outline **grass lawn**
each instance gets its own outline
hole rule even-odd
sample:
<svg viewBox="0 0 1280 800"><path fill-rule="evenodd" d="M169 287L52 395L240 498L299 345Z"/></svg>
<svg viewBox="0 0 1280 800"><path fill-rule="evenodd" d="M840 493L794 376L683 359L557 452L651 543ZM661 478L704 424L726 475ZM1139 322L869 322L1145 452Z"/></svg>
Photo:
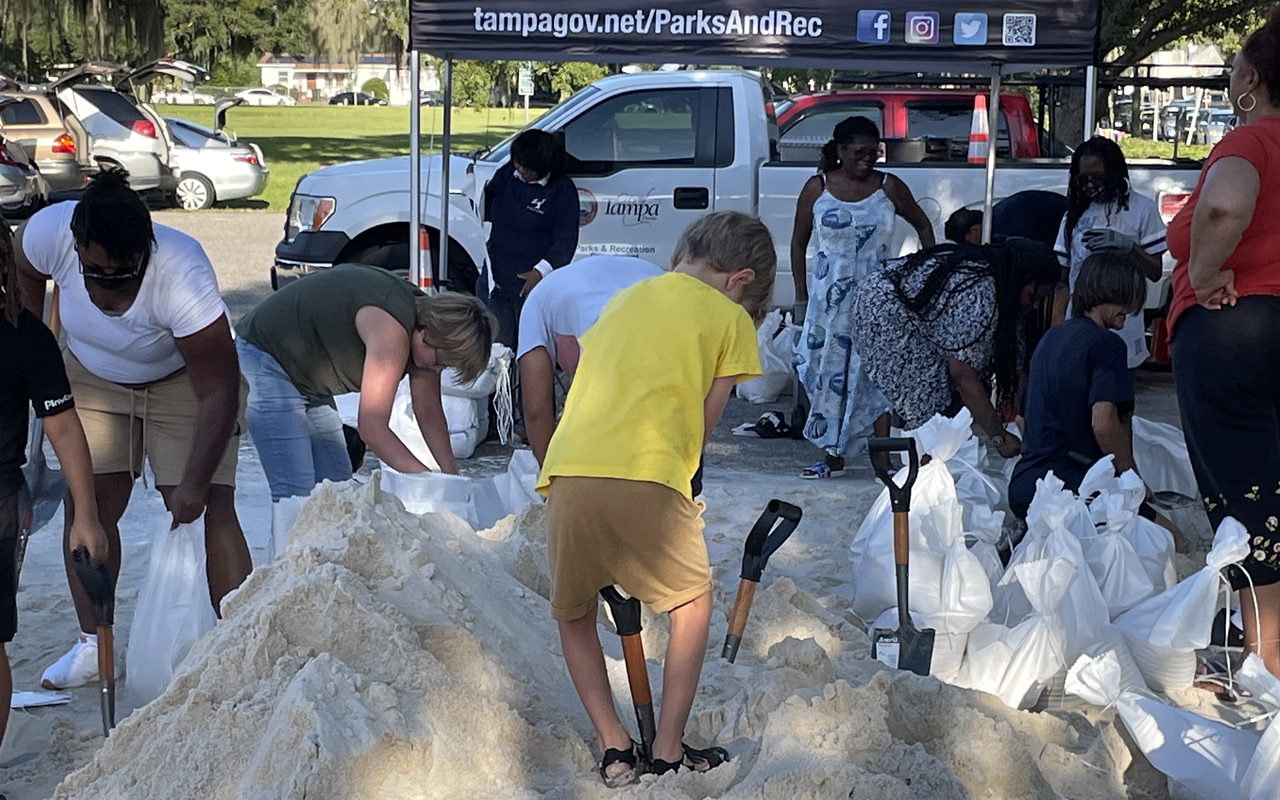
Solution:
<svg viewBox="0 0 1280 800"><path fill-rule="evenodd" d="M257 197L228 204L232 207L285 211L298 178L322 166L354 160L409 155L409 113L406 107L377 107L304 105L293 107L236 107L227 113L227 129L241 139L258 144L272 175L264 192ZM452 120L452 150L463 154L501 141L524 126L524 109L454 109ZM422 108L421 124L423 153L440 151L441 107ZM161 105L156 108L163 115L186 119L211 128L213 117L212 107ZM532 120L542 109L530 110Z"/></svg>
<svg viewBox="0 0 1280 800"><path fill-rule="evenodd" d="M1174 150L1172 142L1158 142L1132 137L1128 137L1119 142L1121 149L1128 158L1158 158L1169 159L1173 157ZM1179 144L1178 153L1179 158L1202 160L1207 157L1211 147L1207 145L1191 145Z"/></svg>

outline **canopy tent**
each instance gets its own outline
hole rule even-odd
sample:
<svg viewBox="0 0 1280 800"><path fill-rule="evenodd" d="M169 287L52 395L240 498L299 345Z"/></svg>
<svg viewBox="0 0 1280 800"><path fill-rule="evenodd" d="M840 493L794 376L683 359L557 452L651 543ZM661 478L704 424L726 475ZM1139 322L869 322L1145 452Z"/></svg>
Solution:
<svg viewBox="0 0 1280 800"><path fill-rule="evenodd" d="M450 149L451 59L677 63L877 70L892 66L935 72L974 72L976 65L990 66L992 75L989 129L997 130L1000 75L1041 68L1093 66L1097 58L1100 0L984 0L921 12L917 0L878 0L876 9L857 10L833 0L652 0L410 0L411 80L416 87L421 51L445 58L443 143L446 165ZM411 157L412 231L420 231L419 112L416 92L411 114ZM989 233L996 150L990 146L987 158L986 225ZM442 280L447 269L448 213L442 213L439 261ZM449 169L441 169L442 197L449 198ZM413 250L419 249L420 236L411 234ZM412 259L413 270L421 270L420 258ZM415 272L420 285L426 276Z"/></svg>

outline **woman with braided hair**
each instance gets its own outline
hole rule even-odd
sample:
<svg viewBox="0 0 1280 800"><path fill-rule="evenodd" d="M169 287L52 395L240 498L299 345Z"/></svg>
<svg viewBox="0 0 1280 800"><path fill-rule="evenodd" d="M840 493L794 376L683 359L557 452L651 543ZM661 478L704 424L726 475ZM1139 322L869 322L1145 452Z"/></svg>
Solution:
<svg viewBox="0 0 1280 800"><path fill-rule="evenodd" d="M1009 239L998 245L980 246L944 244L889 263L883 272L864 281L854 292L855 344L871 381L883 392L908 429L918 427L937 414L952 411L957 396L1006 459L1021 452L1019 438L1005 431L1001 409L1012 408L1025 358L1023 319L1039 300L1049 296L1059 278L1059 267L1050 246L1027 239ZM993 405L990 383L994 382L996 401Z"/></svg>

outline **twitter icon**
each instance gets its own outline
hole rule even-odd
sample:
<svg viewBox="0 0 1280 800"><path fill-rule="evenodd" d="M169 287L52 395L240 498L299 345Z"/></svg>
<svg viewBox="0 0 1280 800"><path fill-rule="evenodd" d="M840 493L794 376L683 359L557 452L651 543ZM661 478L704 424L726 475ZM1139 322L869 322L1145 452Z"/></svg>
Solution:
<svg viewBox="0 0 1280 800"><path fill-rule="evenodd" d="M970 46L985 46L988 41L988 15L984 13L972 13L963 12L955 14L954 19L953 40L955 45Z"/></svg>

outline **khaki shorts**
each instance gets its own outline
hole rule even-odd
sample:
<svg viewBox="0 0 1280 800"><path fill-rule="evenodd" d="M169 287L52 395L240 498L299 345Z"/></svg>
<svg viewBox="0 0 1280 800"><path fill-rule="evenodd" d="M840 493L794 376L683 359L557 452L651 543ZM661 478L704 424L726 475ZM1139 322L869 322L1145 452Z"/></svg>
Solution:
<svg viewBox="0 0 1280 800"><path fill-rule="evenodd" d="M667 612L712 591L707 550L703 536L702 505L668 487L651 482L589 477L556 477L548 489L549 554L552 617L558 621L574 621L594 611L599 590L615 584L657 612Z"/></svg>
<svg viewBox="0 0 1280 800"><path fill-rule="evenodd" d="M131 388L101 378L88 371L67 348L64 360L77 412L87 437L94 474L129 473L135 477L141 474L144 457L149 461L157 486L169 487L181 484L199 420L199 405L186 370L141 387ZM248 386L241 376L236 427L212 479L212 485L234 487L239 437L245 428L244 417Z"/></svg>

